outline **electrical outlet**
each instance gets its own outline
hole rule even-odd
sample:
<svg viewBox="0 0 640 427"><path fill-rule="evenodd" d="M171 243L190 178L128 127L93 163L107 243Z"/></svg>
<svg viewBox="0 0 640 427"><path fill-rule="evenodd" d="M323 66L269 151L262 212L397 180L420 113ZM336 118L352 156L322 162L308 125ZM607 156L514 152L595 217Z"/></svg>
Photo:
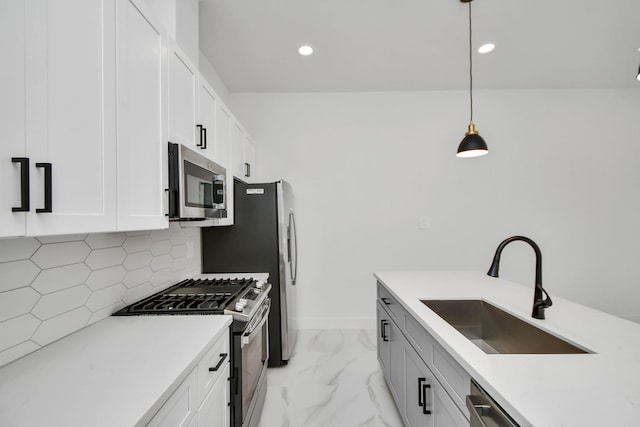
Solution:
<svg viewBox="0 0 640 427"><path fill-rule="evenodd" d="M427 230L431 228L431 218L427 216L419 216L418 221L419 230L420 229Z"/></svg>

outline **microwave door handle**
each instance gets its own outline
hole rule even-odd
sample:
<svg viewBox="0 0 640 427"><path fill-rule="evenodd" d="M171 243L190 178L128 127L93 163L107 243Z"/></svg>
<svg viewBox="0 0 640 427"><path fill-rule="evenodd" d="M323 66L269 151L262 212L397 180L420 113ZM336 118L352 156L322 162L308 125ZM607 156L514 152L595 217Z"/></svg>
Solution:
<svg viewBox="0 0 640 427"><path fill-rule="evenodd" d="M296 230L294 213L290 211L289 218L289 242L288 248L289 252L290 268L292 280L292 285L296 286L297 276L298 250L297 249L297 234ZM291 262L291 235L293 238L293 256L294 254L293 262Z"/></svg>

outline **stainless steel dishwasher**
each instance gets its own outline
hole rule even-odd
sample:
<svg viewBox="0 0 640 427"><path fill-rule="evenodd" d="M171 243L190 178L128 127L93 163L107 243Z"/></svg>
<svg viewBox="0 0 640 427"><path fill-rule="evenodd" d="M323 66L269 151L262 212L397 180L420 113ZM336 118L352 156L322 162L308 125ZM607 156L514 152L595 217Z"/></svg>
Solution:
<svg viewBox="0 0 640 427"><path fill-rule="evenodd" d="M471 380L470 393L466 398L466 404L470 413L470 427L520 427L474 380Z"/></svg>

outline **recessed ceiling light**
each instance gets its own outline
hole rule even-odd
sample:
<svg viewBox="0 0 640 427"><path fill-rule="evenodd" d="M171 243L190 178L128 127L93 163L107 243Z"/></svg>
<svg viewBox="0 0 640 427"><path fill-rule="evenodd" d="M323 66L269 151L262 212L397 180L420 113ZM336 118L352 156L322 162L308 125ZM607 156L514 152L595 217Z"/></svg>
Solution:
<svg viewBox="0 0 640 427"><path fill-rule="evenodd" d="M495 44L493 43L488 43L483 45L478 48L478 52L482 54L488 53L494 50L495 48Z"/></svg>
<svg viewBox="0 0 640 427"><path fill-rule="evenodd" d="M312 54L313 53L313 49L311 46L307 45L302 45L298 50L299 54L303 56L308 56Z"/></svg>

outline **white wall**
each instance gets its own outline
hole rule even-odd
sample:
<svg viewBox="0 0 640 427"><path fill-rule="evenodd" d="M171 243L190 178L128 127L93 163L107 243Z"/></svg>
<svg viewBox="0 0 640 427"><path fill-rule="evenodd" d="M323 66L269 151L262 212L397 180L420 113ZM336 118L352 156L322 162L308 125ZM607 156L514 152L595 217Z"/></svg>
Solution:
<svg viewBox="0 0 640 427"><path fill-rule="evenodd" d="M498 242L514 233L529 236L540 245L543 255L543 284L550 293L619 315L640 320L640 183L640 100L637 90L543 90L539 91L482 91L475 93L475 123L490 147L489 156L473 159L457 159L454 154L468 123L468 99L465 91L382 93L231 94L231 107L256 140L260 180L284 178L294 186L298 216L299 254L299 310L301 327L373 326L375 285L373 271L447 269L487 271ZM533 298L534 251L519 241L509 246L502 255L501 277L532 285ZM419 215L430 219L431 229L418 229Z"/></svg>

